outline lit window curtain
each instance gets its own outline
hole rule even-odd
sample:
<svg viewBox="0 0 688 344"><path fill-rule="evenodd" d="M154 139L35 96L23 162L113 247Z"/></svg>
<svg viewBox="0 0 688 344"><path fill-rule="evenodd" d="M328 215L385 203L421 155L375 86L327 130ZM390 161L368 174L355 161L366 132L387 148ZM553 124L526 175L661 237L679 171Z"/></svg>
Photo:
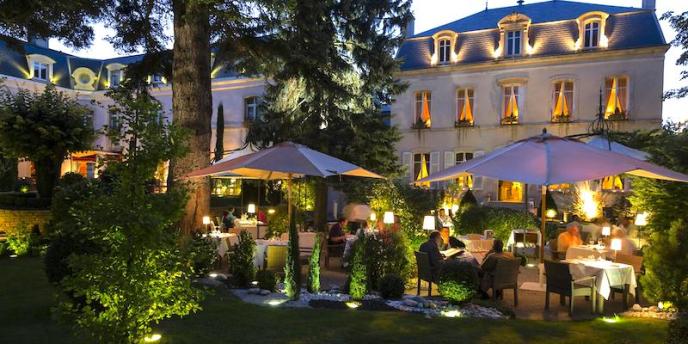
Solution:
<svg viewBox="0 0 688 344"><path fill-rule="evenodd" d="M430 127L431 123L431 117L430 106L428 96L428 92L423 92L422 105L421 119L426 125L426 126Z"/></svg>
<svg viewBox="0 0 688 344"><path fill-rule="evenodd" d="M427 161L425 157L425 154L420 154L421 156L420 166L420 170L416 178L416 180L420 180L429 176L428 170ZM422 183L418 184L420 186L429 188L431 183L427 182L426 183Z"/></svg>
<svg viewBox="0 0 688 344"><path fill-rule="evenodd" d="M472 123L474 118L473 116L471 100L469 96L469 89L461 89L460 92L460 97L463 100L458 103L462 104L461 111L459 118L459 121L463 121L467 122Z"/></svg>
<svg viewBox="0 0 688 344"><path fill-rule="evenodd" d="M566 82L562 81L558 86L555 86L555 94L556 100L555 107L553 113L554 117L560 117L564 116L568 117L570 115L570 111L567 98L565 93L566 91Z"/></svg>
<svg viewBox="0 0 688 344"><path fill-rule="evenodd" d="M602 182L602 189L605 190L623 190L623 182L620 176L616 175L618 176L609 176L604 178Z"/></svg>
<svg viewBox="0 0 688 344"><path fill-rule="evenodd" d="M518 99L516 94L517 88L512 86L507 88L507 93L509 97L507 105L505 109L504 117L513 117L518 118L519 116Z"/></svg>
<svg viewBox="0 0 688 344"><path fill-rule="evenodd" d="M624 113L624 106L619 97L619 79L615 77L616 78L612 78L610 88L608 92L608 99L605 113L606 117L608 117L616 113ZM624 91L625 94L625 88Z"/></svg>

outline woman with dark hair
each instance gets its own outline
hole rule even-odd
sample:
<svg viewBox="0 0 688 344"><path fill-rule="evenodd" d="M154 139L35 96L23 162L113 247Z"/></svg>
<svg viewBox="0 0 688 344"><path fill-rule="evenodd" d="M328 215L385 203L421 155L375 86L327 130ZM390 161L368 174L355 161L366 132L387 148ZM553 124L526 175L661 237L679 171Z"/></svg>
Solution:
<svg viewBox="0 0 688 344"><path fill-rule="evenodd" d="M504 243L500 240L495 238L492 249L488 252L483 261L480 267L481 279L481 285L480 285L483 296L487 296L486 292L490 289L492 284L493 272L495 271L498 261L504 259L513 259L513 255L511 253L503 251Z"/></svg>

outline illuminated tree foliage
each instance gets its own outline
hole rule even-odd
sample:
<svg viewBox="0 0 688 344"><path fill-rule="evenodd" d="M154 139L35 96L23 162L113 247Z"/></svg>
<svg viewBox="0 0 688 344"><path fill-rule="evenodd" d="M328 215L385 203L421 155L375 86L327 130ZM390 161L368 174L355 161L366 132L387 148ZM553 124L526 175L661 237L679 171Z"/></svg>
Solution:
<svg viewBox="0 0 688 344"><path fill-rule="evenodd" d="M13 93L4 85L0 85L0 149L7 155L15 157L25 157L34 163L36 170L36 179L38 192L41 197L50 198L60 175L60 168L68 153L90 149L94 136L94 131L92 121L92 111L86 107L78 103L77 99L68 97L64 93L57 91L54 85L49 85L41 92L21 89Z"/></svg>
<svg viewBox="0 0 688 344"><path fill-rule="evenodd" d="M101 343L138 343L152 331L152 325L163 319L175 316L182 316L200 309L201 292L190 285L194 271L188 252L179 248L180 232L178 225L187 197L181 188L161 194L151 193L149 183L160 163L184 153L183 143L185 136L180 128L168 125L161 112L161 105L145 92L128 93L123 87L109 95L117 102L109 109L123 120L118 137L130 141L122 161L109 161L106 170L107 180L100 181L108 186L97 192L90 193L74 203L70 210L75 226L62 229L74 232L69 236L95 245L94 249L83 252L75 252L67 258L69 273L58 283L65 295L60 308L66 317L73 320L77 329L89 335Z"/></svg>

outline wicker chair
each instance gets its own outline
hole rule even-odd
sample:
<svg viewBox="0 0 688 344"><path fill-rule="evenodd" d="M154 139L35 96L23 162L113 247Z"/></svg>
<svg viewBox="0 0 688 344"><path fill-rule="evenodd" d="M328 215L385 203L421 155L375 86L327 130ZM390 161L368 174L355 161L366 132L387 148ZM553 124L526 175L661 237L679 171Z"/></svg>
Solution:
<svg viewBox="0 0 688 344"><path fill-rule="evenodd" d="M494 272L491 272L491 287L493 295L493 299L497 299L498 291L502 291L506 289L513 289L514 295L514 307L518 306L518 277L520 265L520 259L498 259Z"/></svg>
<svg viewBox="0 0 688 344"><path fill-rule="evenodd" d="M417 295L420 295L421 281L428 281L428 296L431 296L432 286L432 282L437 283L436 277L433 273L430 263L429 254L422 252L416 251L414 252L416 261L418 274L417 279Z"/></svg>
<svg viewBox="0 0 688 344"><path fill-rule="evenodd" d="M546 283L546 287L545 310L549 309L550 299L550 293L555 293L560 295L560 304L565 305L565 297L569 297L569 315L573 315L574 307L573 298L577 296L587 296L591 298L591 312L595 313L596 296L597 292L596 287L596 276L590 276L576 280L574 280L570 272L568 263L550 261L546 260L544 263L545 267Z"/></svg>

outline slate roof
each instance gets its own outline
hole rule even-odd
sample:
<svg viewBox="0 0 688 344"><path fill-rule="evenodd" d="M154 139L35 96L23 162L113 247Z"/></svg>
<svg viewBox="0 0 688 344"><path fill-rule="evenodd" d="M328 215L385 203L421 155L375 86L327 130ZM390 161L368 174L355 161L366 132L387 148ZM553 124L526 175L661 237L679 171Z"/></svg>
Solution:
<svg viewBox="0 0 688 344"><path fill-rule="evenodd" d="M535 46L535 52L532 56L549 56L576 53L572 48L572 43L578 39L578 28L576 19L583 14L593 11L600 11L610 14L606 27L606 34L609 39L608 50L617 50L667 45L654 11L629 7L610 6L569 1L556 0L543 2L485 10L447 24L416 34L404 42L397 53L397 57L403 60L401 70L431 68L430 61L434 48L432 35L443 30L450 30L460 34L455 48L460 64L481 62L493 60L493 53L499 42L498 22L506 16L515 12L528 16L532 21L529 31L530 44Z"/></svg>
<svg viewBox="0 0 688 344"><path fill-rule="evenodd" d="M32 54L38 54L46 56L54 60L53 69L53 78L56 85L66 88L75 88L71 73L78 68L83 67L91 69L98 78L96 82L98 90L106 89L106 80L108 76L107 65L114 63L118 63L126 65L140 61L145 56L141 54L105 59L95 59L80 57L52 49L42 47L20 40L0 35L0 75L25 79L29 70L27 55ZM214 78L237 78L242 76L232 68L222 67Z"/></svg>

